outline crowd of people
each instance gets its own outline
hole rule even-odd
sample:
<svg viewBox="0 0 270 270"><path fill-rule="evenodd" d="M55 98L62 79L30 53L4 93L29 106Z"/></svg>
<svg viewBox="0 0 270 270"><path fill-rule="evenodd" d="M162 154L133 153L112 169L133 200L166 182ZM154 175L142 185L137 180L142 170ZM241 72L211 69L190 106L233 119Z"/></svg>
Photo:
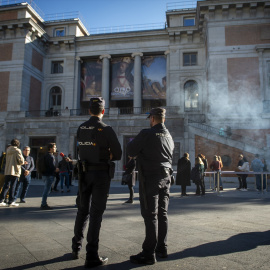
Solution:
<svg viewBox="0 0 270 270"><path fill-rule="evenodd" d="M196 191L195 195L205 195L205 181L204 181L208 167L208 163L206 157L202 154L198 154L195 160L195 166L191 169L191 163L189 159L189 153L184 153L183 157L178 160L176 180L176 185L181 185L181 196L189 196L186 192L186 187L191 185L191 180L196 186ZM266 190L266 174L263 175L263 188L262 185L262 179L261 172L267 172L267 165L264 159L260 159L258 154L255 155L255 159L249 164L247 157L243 156L243 154L239 154L239 160L236 168L235 169L236 172L242 172L237 174L239 185L236 189L242 191L247 191L247 178L250 171L257 172L259 174L255 174L256 180L256 191ZM223 164L221 156L214 155L212 161L209 166L210 170L214 173L214 189L223 190L223 186L221 174Z"/></svg>
<svg viewBox="0 0 270 270"><path fill-rule="evenodd" d="M166 109L158 107L151 110L148 117L150 128L141 130L137 136L127 144L126 150L129 160L125 167L125 173L130 192L130 197L127 203L133 203L135 180L132 176L136 167L138 171L139 185L139 196L141 212L145 227L145 238L142 245L142 251L135 255L130 256L130 263L151 265L156 263L156 257L164 259L168 257L167 247L168 223L168 211L170 188L173 181L173 172L172 165L174 146L173 138L165 125ZM102 97L90 98L89 111L91 118L80 125L77 132L79 159L76 165L78 171L79 187L76 201L77 211L74 227L74 235L71 240L71 253L72 259L79 259L86 227L88 222L85 268L90 268L107 264L109 258L99 256L99 237L103 215L106 208L111 179L113 178L115 165L113 161L120 160L122 156L122 149L116 134L111 126L106 125L102 120L105 112L105 102ZM16 202L21 184L23 184L23 190L20 197L21 203L26 203L25 198L31 179L31 171L35 168L33 160L30 156L30 146L24 147L23 154L19 148L20 143L17 139L13 139L7 149L5 156L0 159L1 171L4 167L4 178L0 177L2 189L0 195L0 206L19 206ZM58 163L56 143L49 143L43 160L44 164L43 177L45 183L40 207L41 211L53 209L47 204L47 197L52 189L57 191L57 185L61 180L61 191L64 192L64 180L67 185L67 192L69 192L70 178L69 178L71 158L61 154L62 160ZM186 187L191 185L191 180L196 186L196 196L205 195L205 173L208 169L208 163L206 157L200 153L195 159L195 165L192 169L188 153L184 153L183 157L178 160L176 180L176 184L181 186L181 196L188 196ZM218 190L223 188L220 173L223 166L221 156L215 156L209 167L215 176L215 186ZM266 187L261 186L260 172L267 169L265 164L257 156L251 163L251 169L256 173L256 181L258 190ZM239 155L238 170L248 172L249 166L248 161L243 155ZM239 190L247 190L246 178L248 174L239 174ZM8 202L4 202L9 191ZM59 173L59 179L53 184Z"/></svg>
<svg viewBox="0 0 270 270"><path fill-rule="evenodd" d="M25 146L22 151L19 149L20 144L19 140L13 139L10 144L7 145L6 152L2 152L0 160L1 171L0 172L0 206L19 206L20 203L26 203L25 199L31 182L31 175L35 168L34 158L29 155L31 150L29 146ZM58 162L58 153L55 144L48 144L48 152L45 156L46 170L43 175L46 184L45 185L42 197L41 209L52 209L46 204L47 197L50 191L58 191L57 186L61 179L61 192L64 192L64 182L67 187L67 192L70 192L69 186L72 185L72 174L73 166L71 156L67 157L63 155L62 161ZM17 202L18 195L21 198L18 204ZM50 179L51 183L46 180Z"/></svg>

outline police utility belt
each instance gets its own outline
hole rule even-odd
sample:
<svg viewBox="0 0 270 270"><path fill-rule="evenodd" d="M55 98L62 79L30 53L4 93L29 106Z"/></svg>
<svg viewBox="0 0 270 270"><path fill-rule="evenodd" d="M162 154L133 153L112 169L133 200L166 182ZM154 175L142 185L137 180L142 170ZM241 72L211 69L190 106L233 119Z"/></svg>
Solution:
<svg viewBox="0 0 270 270"><path fill-rule="evenodd" d="M115 167L115 163L110 161L108 161L108 164L90 164L85 161L81 161L79 160L77 164L78 168L78 173L80 176L83 172L84 173L91 171L108 171L110 176L110 178L112 178L114 177Z"/></svg>

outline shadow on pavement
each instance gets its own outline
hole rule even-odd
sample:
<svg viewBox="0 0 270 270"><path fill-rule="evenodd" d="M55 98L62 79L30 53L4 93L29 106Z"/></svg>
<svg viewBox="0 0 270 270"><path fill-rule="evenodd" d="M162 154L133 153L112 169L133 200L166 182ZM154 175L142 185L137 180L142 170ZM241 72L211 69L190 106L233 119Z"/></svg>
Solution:
<svg viewBox="0 0 270 270"><path fill-rule="evenodd" d="M256 232L244 233L238 234L229 238L225 240L218 241L200 245L196 247L186 249L178 253L174 253L169 255L169 260L175 260L182 259L190 257L207 257L233 253L251 250L256 248L257 246L264 245L270 245L270 230L263 232Z"/></svg>
<svg viewBox="0 0 270 270"><path fill-rule="evenodd" d="M62 256L47 260L34 262L32 263L26 264L21 266L6 268L2 269L5 270L17 270L28 269L40 266L43 266L55 263L63 262L64 261L68 261L72 260L71 255L71 253L67 253ZM79 267L78 269L80 269Z"/></svg>

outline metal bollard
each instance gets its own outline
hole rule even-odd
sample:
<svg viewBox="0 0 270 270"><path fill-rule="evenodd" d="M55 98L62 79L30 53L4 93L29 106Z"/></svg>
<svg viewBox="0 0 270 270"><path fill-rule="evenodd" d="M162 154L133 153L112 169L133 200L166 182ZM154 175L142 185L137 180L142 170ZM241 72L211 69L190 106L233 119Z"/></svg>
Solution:
<svg viewBox="0 0 270 270"><path fill-rule="evenodd" d="M261 193L263 193L263 174L261 174Z"/></svg>

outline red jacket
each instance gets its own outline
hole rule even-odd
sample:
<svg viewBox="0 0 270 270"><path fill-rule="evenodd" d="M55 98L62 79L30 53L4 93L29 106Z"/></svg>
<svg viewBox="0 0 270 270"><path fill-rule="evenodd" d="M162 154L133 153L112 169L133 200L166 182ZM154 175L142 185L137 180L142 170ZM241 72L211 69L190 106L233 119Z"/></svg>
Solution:
<svg viewBox="0 0 270 270"><path fill-rule="evenodd" d="M213 171L217 171L221 170L221 163L218 161L212 161L212 163L210 165L211 170Z"/></svg>

